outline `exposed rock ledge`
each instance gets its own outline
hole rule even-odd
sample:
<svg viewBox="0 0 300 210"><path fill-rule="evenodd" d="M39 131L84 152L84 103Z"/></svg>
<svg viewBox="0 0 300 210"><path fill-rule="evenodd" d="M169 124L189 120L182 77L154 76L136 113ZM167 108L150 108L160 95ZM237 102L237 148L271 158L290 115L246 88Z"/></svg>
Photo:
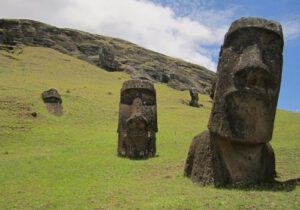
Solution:
<svg viewBox="0 0 300 210"><path fill-rule="evenodd" d="M71 29L65 29L59 28L36 21L21 19L0 19L0 44L14 45L19 43L24 45L48 47L81 59L110 71L124 71L128 73L133 77L140 76L164 83L173 88L180 90L185 90L191 88L195 88L198 92L206 94L210 92L213 81L215 77L215 73L201 66L193 64L177 59L172 58L156 52L148 50L129 42L120 39L102 36Z"/></svg>

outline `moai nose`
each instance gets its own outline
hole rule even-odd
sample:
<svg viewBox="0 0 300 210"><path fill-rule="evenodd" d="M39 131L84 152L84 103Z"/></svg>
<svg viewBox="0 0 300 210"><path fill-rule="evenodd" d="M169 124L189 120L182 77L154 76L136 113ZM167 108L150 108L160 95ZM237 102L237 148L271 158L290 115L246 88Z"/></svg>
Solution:
<svg viewBox="0 0 300 210"><path fill-rule="evenodd" d="M248 46L248 47L244 49L239 62L237 66L237 71L245 69L259 69L263 71L269 71L267 66L264 63L262 57L262 53L259 47L255 44L255 45Z"/></svg>
<svg viewBox="0 0 300 210"><path fill-rule="evenodd" d="M139 98L135 98L132 105L132 116L135 115L133 116L138 116L142 115L142 100Z"/></svg>
<svg viewBox="0 0 300 210"><path fill-rule="evenodd" d="M134 127L140 129L145 129L147 126L148 122L146 118L142 115L142 100L139 98L135 98L132 105L132 111L130 116L127 120L127 126L130 127Z"/></svg>
<svg viewBox="0 0 300 210"><path fill-rule="evenodd" d="M270 82L270 74L268 66L263 62L262 55L261 51L257 45L252 45L243 50L243 52L240 57L240 59L238 63L235 67L234 74L234 83L237 88L250 89L260 89L261 92L266 92Z"/></svg>

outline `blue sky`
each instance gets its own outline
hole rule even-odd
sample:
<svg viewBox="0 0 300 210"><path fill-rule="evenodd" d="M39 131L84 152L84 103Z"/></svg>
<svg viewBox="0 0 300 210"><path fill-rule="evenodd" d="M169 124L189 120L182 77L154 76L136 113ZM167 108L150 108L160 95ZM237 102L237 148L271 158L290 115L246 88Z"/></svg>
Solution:
<svg viewBox="0 0 300 210"><path fill-rule="evenodd" d="M296 0L250 0L248 1L244 0L234 1L230 0L208 1L190 0L192 1L174 0L152 0L155 2L164 6L170 7L180 16L191 16L191 19L197 19L202 22L204 21L201 16L197 17L197 12L205 10L218 11L232 11L232 14L228 15L221 24L226 24L229 26L232 21L243 16L257 16L278 21L283 24L284 29L284 33L288 30L292 31L285 37L284 56L284 62L281 87L280 95L278 103L278 107L284 109L295 111L300 111L300 29L299 31L300 23L300 1ZM213 55L213 60L217 63L217 57ZM294 28L287 29L288 26L292 27Z"/></svg>
<svg viewBox="0 0 300 210"><path fill-rule="evenodd" d="M60 27L65 27L78 29L99 34L121 38L138 44L149 49L174 57L202 65L213 71L216 71L218 53L225 34L232 21L243 16L257 16L279 21L283 26L285 38L283 74L278 108L294 111L300 111L300 67L300 0L241 0L237 1L229 0L84 0L26 0L26 5L23 0L1 0L0 18L26 18L40 21Z"/></svg>

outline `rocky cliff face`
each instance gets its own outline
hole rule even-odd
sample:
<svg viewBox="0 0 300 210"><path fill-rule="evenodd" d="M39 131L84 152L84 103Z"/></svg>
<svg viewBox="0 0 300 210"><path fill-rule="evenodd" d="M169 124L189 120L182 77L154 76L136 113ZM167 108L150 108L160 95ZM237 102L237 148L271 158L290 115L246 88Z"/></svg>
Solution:
<svg viewBox="0 0 300 210"><path fill-rule="evenodd" d="M201 66L193 64L166 56L143 48L134 44L120 39L102 36L71 29L65 29L59 28L39 22L30 20L8 19L0 19L0 44L11 45L22 44L32 46L48 47L81 59L110 71L124 71L135 77L143 77L164 83L173 88L180 90L185 90L191 88L195 88L198 92L206 94L210 92L213 81L215 77L215 73Z"/></svg>

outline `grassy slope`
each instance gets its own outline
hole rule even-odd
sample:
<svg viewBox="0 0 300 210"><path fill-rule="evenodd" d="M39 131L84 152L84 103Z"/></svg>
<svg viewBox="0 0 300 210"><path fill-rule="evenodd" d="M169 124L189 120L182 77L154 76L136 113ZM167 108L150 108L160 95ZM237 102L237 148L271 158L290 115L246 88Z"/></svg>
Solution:
<svg viewBox="0 0 300 210"><path fill-rule="evenodd" d="M149 209L297 209L300 205L299 199L300 193L299 186L280 184L252 189L216 189L211 186L204 187L194 184L183 176L183 166L192 137L206 128L211 106L207 95L200 98L205 107L200 109L192 108L181 102L189 99L188 92L180 92L169 88L164 85L156 84L158 99L158 116L159 130L157 138L158 157L147 160L135 161L116 157L117 135L116 131L118 112L119 93L122 82L129 77L123 73L109 73L87 63L49 49L27 47L20 53L8 53L0 50L0 209L130 209L134 208ZM300 114L278 110L277 114L274 137L271 143L275 149L279 182L300 177L300 140ZM42 91L52 87L57 88L63 97L64 114L61 118L50 115L46 110L40 96ZM37 118L31 117L30 112L37 112Z"/></svg>

